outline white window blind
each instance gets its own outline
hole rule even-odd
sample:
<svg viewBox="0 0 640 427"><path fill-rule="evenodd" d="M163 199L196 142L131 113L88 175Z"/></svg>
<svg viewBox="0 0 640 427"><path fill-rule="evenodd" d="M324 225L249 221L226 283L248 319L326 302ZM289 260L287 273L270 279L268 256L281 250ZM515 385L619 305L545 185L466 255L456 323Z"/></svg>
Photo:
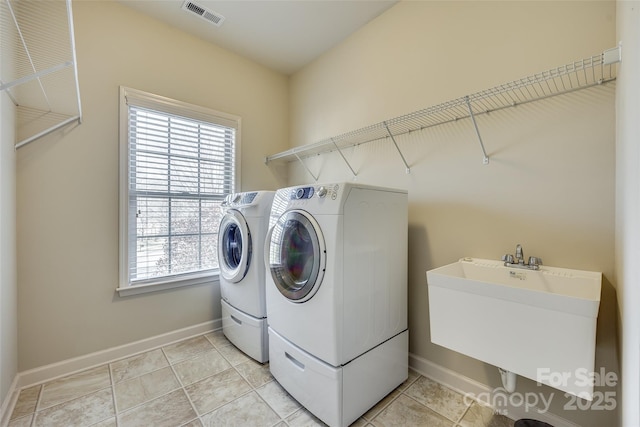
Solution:
<svg viewBox="0 0 640 427"><path fill-rule="evenodd" d="M126 173L121 173L126 181L126 230L121 230L121 236L126 235L126 248L120 248L128 253L125 258L121 253L121 261L127 264L121 270L122 279L127 279L120 286L163 284L214 275L218 267L217 258L218 227L221 215L220 204L226 194L234 192L236 180L236 154L239 119L210 110L122 87L122 93L126 110L126 160ZM121 219L125 212L121 208Z"/></svg>

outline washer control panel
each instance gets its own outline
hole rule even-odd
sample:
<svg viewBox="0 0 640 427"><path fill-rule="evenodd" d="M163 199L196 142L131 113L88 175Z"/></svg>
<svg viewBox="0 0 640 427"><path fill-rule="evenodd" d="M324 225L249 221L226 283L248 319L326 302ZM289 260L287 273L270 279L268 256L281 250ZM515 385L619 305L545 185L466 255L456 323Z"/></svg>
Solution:
<svg viewBox="0 0 640 427"><path fill-rule="evenodd" d="M292 190L291 197L292 200L297 200L310 199L314 196L315 191L314 187L310 186L311 187L300 187Z"/></svg>
<svg viewBox="0 0 640 427"><path fill-rule="evenodd" d="M322 198L326 197L326 196L328 192L327 188L323 186L320 186L317 191L318 197Z"/></svg>
<svg viewBox="0 0 640 427"><path fill-rule="evenodd" d="M303 187L299 187L292 189L290 196L290 200L306 200L311 199L315 196L321 199L327 198L332 200L336 199L339 188L339 184L334 184L330 185L311 186Z"/></svg>

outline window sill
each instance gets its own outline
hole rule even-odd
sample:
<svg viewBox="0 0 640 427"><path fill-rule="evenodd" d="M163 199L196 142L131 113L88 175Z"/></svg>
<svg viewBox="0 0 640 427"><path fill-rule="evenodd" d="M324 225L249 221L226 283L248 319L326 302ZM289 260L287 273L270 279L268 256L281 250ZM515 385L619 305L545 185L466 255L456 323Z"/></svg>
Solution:
<svg viewBox="0 0 640 427"><path fill-rule="evenodd" d="M185 279L171 279L161 282L133 285L115 288L120 297L124 297L165 290L217 282L219 281L219 273L216 273L193 277Z"/></svg>

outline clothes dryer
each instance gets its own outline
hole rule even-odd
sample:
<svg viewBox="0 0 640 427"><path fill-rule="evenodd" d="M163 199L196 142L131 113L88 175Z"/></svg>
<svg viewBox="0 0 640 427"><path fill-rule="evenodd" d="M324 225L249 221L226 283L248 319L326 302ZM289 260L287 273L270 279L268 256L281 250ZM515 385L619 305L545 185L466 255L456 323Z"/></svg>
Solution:
<svg viewBox="0 0 640 427"><path fill-rule="evenodd" d="M277 191L272 205L265 247L267 313L270 344L270 371L283 387L314 414L329 425L348 425L406 379L408 371L407 291L407 191L350 183L329 184L286 188Z"/></svg>
<svg viewBox="0 0 640 427"><path fill-rule="evenodd" d="M219 226L218 255L220 279L223 332L226 337L241 350L262 364L268 360L268 341L266 316L265 275L263 260L264 241L268 227L269 214L275 191L256 191L227 195L222 203L223 215Z"/></svg>

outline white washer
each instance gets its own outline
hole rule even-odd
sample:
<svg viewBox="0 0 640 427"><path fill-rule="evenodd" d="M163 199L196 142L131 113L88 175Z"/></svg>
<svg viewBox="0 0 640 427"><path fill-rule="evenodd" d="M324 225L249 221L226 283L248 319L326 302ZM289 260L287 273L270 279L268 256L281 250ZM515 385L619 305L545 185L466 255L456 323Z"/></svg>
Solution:
<svg viewBox="0 0 640 427"><path fill-rule="evenodd" d="M294 187L278 190L273 201L266 243L265 262L267 266L266 291L270 347L270 371L289 393L319 418L330 425L348 425L406 379L408 370L407 293L407 191L352 183L332 184Z"/></svg>
<svg viewBox="0 0 640 427"><path fill-rule="evenodd" d="M218 255L220 278L223 332L228 339L246 354L262 363L268 361L268 343L265 294L265 272L263 262L264 241L268 227L269 214L275 191L257 191L227 195L222 205L223 213L219 228Z"/></svg>

